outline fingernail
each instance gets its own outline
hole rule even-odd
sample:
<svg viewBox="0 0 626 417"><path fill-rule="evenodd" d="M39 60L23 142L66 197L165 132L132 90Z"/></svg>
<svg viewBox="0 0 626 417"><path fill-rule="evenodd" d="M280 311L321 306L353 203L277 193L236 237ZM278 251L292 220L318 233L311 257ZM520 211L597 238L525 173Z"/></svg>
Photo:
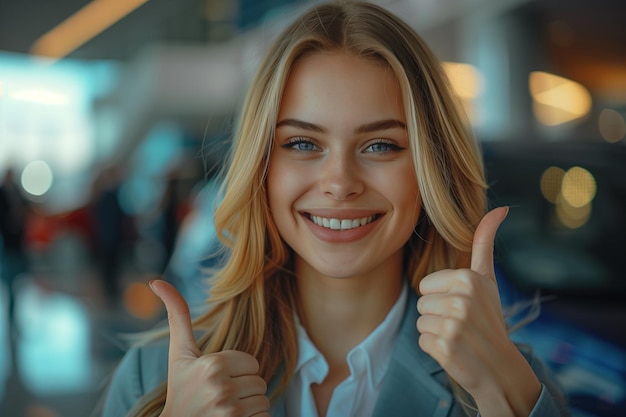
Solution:
<svg viewBox="0 0 626 417"><path fill-rule="evenodd" d="M155 295L159 296L158 292L153 284L156 281L154 280L150 280L149 283L148 283L151 289Z"/></svg>

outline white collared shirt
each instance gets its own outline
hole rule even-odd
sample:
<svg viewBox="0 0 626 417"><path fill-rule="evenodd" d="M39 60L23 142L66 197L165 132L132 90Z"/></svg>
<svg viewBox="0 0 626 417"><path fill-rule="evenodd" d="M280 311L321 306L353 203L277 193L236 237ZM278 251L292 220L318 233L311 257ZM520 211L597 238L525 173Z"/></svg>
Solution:
<svg viewBox="0 0 626 417"><path fill-rule="evenodd" d="M326 415L328 417L371 416L380 390L380 385L387 369L393 344L401 323L408 293L408 285L405 283L398 299L392 307L383 321L360 343L348 353L346 360L351 374L335 388L332 394ZM294 376L286 391L286 416L318 417L316 405L310 388L311 384L318 384L324 381L329 371L327 361L314 345L300 323L296 321L298 336L299 356Z"/></svg>

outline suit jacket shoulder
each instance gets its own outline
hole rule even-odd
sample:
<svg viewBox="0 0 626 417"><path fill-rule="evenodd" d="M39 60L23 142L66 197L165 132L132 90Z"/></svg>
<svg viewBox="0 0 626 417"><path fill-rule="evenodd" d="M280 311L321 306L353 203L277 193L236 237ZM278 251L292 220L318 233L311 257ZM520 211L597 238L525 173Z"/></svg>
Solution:
<svg viewBox="0 0 626 417"><path fill-rule="evenodd" d="M107 392L104 403L102 417L117 417L126 416L133 406L145 395L156 388L167 380L168 352L168 339L163 339L144 345L132 347L124 356L114 373Z"/></svg>

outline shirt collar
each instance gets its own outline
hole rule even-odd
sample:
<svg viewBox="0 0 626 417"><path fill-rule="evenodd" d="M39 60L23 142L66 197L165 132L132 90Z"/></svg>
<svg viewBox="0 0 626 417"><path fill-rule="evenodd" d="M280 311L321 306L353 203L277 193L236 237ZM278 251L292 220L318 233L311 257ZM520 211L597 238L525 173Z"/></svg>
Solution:
<svg viewBox="0 0 626 417"><path fill-rule="evenodd" d="M408 296L408 284L404 282L400 295L381 323L361 342L350 351L347 356L347 362L351 372L351 376L356 376L366 371L369 386L375 387L379 384L386 372L395 338L400 327ZM298 360L295 373L304 372L316 375L316 383L322 383L328 373L328 365L325 359L310 339L306 331L296 316L296 325L298 341Z"/></svg>
<svg viewBox="0 0 626 417"><path fill-rule="evenodd" d="M295 320L296 324L298 347L298 362L294 373L302 372L300 371L309 373L312 377L313 382L318 383L322 383L329 371L327 362L310 339L305 329L301 324L296 314Z"/></svg>

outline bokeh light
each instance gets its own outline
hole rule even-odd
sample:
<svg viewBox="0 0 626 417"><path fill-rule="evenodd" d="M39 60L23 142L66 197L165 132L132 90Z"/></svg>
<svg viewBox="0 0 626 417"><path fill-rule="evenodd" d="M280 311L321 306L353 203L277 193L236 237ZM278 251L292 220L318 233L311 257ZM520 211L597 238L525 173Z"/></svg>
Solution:
<svg viewBox="0 0 626 417"><path fill-rule="evenodd" d="M598 121L598 125L601 136L608 142L613 143L620 141L626 136L626 123L623 116L618 112L609 108L601 110Z"/></svg>
<svg viewBox="0 0 626 417"><path fill-rule="evenodd" d="M136 282L129 285L124 292L123 298L125 308L134 316L138 318L145 319L153 317L161 311L162 305L161 301L159 299L145 283L140 283Z"/></svg>
<svg viewBox="0 0 626 417"><path fill-rule="evenodd" d="M443 62L442 66L450 82L452 89L458 98L461 109L467 116L472 125L478 125L480 121L476 103L482 94L484 87L484 78L479 70L470 64L454 62Z"/></svg>
<svg viewBox="0 0 626 417"><path fill-rule="evenodd" d="M541 191L543 196L551 203L556 204L559 194L560 196L562 182L565 172L563 169L557 167L551 166L543 173L541 178L540 185Z"/></svg>
<svg viewBox="0 0 626 417"><path fill-rule="evenodd" d="M548 73L539 71L530 72L529 79L529 88L534 102L533 107L535 116L540 123L549 126L554 126L563 124L581 118L589 113L592 104L591 95L587 89L581 84L563 77Z"/></svg>
<svg viewBox="0 0 626 417"><path fill-rule="evenodd" d="M578 208L582 207L590 203L593 199L596 193L596 181L592 174L586 169L579 167L573 167L566 172L563 178L561 192L565 201L573 207Z"/></svg>
<svg viewBox="0 0 626 417"><path fill-rule="evenodd" d="M540 184L541 193L547 201L555 205L556 216L562 225L571 229L575 229L583 226L589 220L592 210L592 203L597 191L597 185L594 176L587 170L581 167L575 166L566 171L559 167L551 166L544 171L541 177Z"/></svg>
<svg viewBox="0 0 626 417"><path fill-rule="evenodd" d="M590 217L591 216L592 208L591 204L587 204L579 207L573 207L564 200L560 200L556 205L556 213L559 220L562 224L568 228L573 229L579 228L586 224Z"/></svg>
<svg viewBox="0 0 626 417"><path fill-rule="evenodd" d="M49 165L45 161L39 160L38 161L34 161L28 164L24 169L21 176L21 185L25 191L34 196L41 196L48 192L52 185L53 181L53 174Z"/></svg>
<svg viewBox="0 0 626 417"><path fill-rule="evenodd" d="M458 96L465 99L473 99L478 97L482 93L484 81L480 71L475 67L469 64L453 62L444 62L443 67L449 79L453 89Z"/></svg>

